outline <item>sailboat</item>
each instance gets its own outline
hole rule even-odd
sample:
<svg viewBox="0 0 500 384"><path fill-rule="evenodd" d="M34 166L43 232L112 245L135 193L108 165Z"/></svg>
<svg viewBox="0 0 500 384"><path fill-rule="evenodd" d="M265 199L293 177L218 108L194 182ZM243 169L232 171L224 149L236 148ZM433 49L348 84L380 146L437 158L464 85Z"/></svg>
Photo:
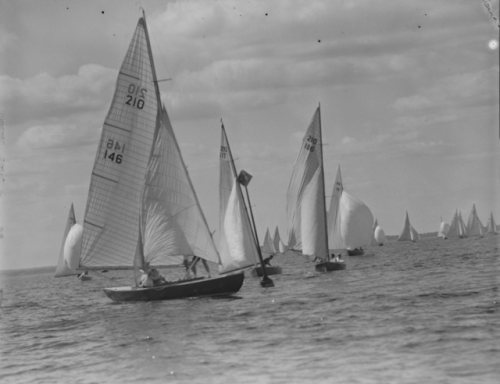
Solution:
<svg viewBox="0 0 500 384"><path fill-rule="evenodd" d="M83 228L81 225L76 223L76 221L73 204L71 204L67 219L61 247L54 277L60 277L76 275L80 275L80 272L76 270L78 266L81 250L81 244Z"/></svg>
<svg viewBox="0 0 500 384"><path fill-rule="evenodd" d="M267 228L263 243L262 248L261 248L263 256L268 257L275 254L275 250L273 242L270 235L269 228Z"/></svg>
<svg viewBox="0 0 500 384"><path fill-rule="evenodd" d="M166 110L162 107L147 28L145 14L139 20L119 73L112 103L105 119L92 173L83 227L82 252L78 269L88 270L135 269L137 285L104 289L105 294L115 301L136 301L163 300L202 296L230 295L239 292L245 276L241 272L207 279L203 278L175 281L152 287L140 287L137 281L139 270L148 273L149 267L163 268L181 265L184 256L195 256L218 264L219 258L212 236L187 171Z"/></svg>
<svg viewBox="0 0 500 384"><path fill-rule="evenodd" d="M329 250L347 250L348 255L353 256L364 254L363 246L370 244L372 237L373 216L369 208L359 199L353 196L346 191L343 186L340 167L339 165L337 172L327 217L328 225Z"/></svg>
<svg viewBox="0 0 500 384"><path fill-rule="evenodd" d="M276 226L273 238L273 242L275 253L280 253L280 249L279 251L280 246L280 242L281 240L278 227Z"/></svg>
<svg viewBox="0 0 500 384"><path fill-rule="evenodd" d="M483 226L477 214L477 213L475 205L474 203L469 217L468 220L466 228L466 232L468 236L478 236L482 237L483 233Z"/></svg>
<svg viewBox="0 0 500 384"><path fill-rule="evenodd" d="M329 254L327 220L325 201L324 172L323 165L321 121L320 107L318 106L304 137L301 149L296 160L287 193L287 219L289 238L295 237L296 245L300 244L304 256L313 256L321 261L316 265L316 270L327 271L338 269L345 269L345 262L332 262Z"/></svg>
<svg viewBox="0 0 500 384"><path fill-rule="evenodd" d="M461 238L465 238L468 237L467 228L463 220L461 213L461 211L459 211L458 218L459 229L460 235Z"/></svg>
<svg viewBox="0 0 500 384"><path fill-rule="evenodd" d="M372 230L372 239L370 243L372 245L378 244L377 243L377 242L375 238L375 230L378 225L378 221L379 220L375 219Z"/></svg>
<svg viewBox="0 0 500 384"><path fill-rule="evenodd" d="M493 215L492 211L488 220L486 233L492 233L497 234L497 228Z"/></svg>
<svg viewBox="0 0 500 384"><path fill-rule="evenodd" d="M251 272L253 276L263 276L261 284L264 288L273 286L272 280L267 276L281 273L281 267L267 265L264 270L258 264L263 264L262 256L254 226L250 220L252 216L250 204L246 207L240 185L243 181L249 199L247 185L251 177L243 170L237 178L237 173L224 126L222 123L221 128L219 201L219 226L221 234L220 245L222 266L218 272L223 273L234 270L239 270L254 266ZM228 215L230 215L231 197L237 202L239 208L232 211L239 213L232 219L233 225L228 227ZM261 252L269 252L268 256L275 253L268 229L266 239L269 249ZM239 239L241 251L237 251L235 246L227 247L234 239ZM241 227L240 234L235 233L234 228ZM234 233L234 238L232 241L229 234ZM227 195L231 189L231 196ZM221 221L224 216L224 222Z"/></svg>
<svg viewBox="0 0 500 384"><path fill-rule="evenodd" d="M411 242L412 241L414 242L420 239L420 237L418 233L413 226L410 225Z"/></svg>
<svg viewBox="0 0 500 384"><path fill-rule="evenodd" d="M450 225L442 220L442 217L438 233L438 237L442 237L443 239L447 239L447 236L450 229Z"/></svg>
<svg viewBox="0 0 500 384"><path fill-rule="evenodd" d="M411 241L415 242L417 239L415 235L411 229L412 228L410 222L408 213L406 210L406 216L404 226L402 231L399 237L398 236L398 241ZM417 236L418 238L418 234L417 232Z"/></svg>
<svg viewBox="0 0 500 384"><path fill-rule="evenodd" d="M383 246L386 241L386 238L384 230L378 225L377 226L375 229L374 237L376 242L379 246Z"/></svg>

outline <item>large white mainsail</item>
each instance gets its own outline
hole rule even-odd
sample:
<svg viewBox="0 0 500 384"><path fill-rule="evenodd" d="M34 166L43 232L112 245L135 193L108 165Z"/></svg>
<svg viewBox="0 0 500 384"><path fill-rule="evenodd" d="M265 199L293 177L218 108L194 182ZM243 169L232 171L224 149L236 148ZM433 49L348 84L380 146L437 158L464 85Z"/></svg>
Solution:
<svg viewBox="0 0 500 384"><path fill-rule="evenodd" d="M349 251L370 244L372 238L373 216L370 209L360 200L344 190L340 200L340 215L342 219L340 227L341 236L345 246Z"/></svg>
<svg viewBox="0 0 500 384"><path fill-rule="evenodd" d="M477 214L475 204L473 204L472 210L467 223L466 232L468 236L482 236L483 232L483 226Z"/></svg>
<svg viewBox="0 0 500 384"><path fill-rule="evenodd" d="M162 108L161 127L158 132L146 175L141 218L141 222L144 262L135 265L140 265L147 261L151 266L178 265L182 262L182 256L197 256L212 262L219 262L218 254L209 229L190 179L165 108Z"/></svg>
<svg viewBox="0 0 500 384"><path fill-rule="evenodd" d="M301 149L295 163L287 194L287 222L289 238L289 245L295 241L294 249L302 249L303 255L314 255L323 259L328 260L328 244L326 224L325 196L324 185L320 108L318 107L304 137Z"/></svg>
<svg viewBox="0 0 500 384"><path fill-rule="evenodd" d="M155 136L160 124L160 99L145 20L140 18L126 55L119 72L114 95L109 111L105 119L92 173L90 187L85 214L80 267L87 269L116 268L132 268L139 237L139 217L142 205L142 191Z"/></svg>
<svg viewBox="0 0 500 384"><path fill-rule="evenodd" d="M330 202L327 219L328 221L328 241L329 249L334 249L336 250L345 248L341 233L341 211L339 208L340 204L340 200L342 196L343 190L343 186L340 167L339 165L338 167L337 173Z"/></svg>
<svg viewBox="0 0 500 384"><path fill-rule="evenodd" d="M220 262L219 273L227 273L254 265L258 262L258 255L250 221L247 213L240 185L235 180L237 176L235 167L224 126L222 124L221 131L219 199L219 227L220 235L219 246ZM253 244L252 249L248 248ZM227 230L225 226L229 226Z"/></svg>
<svg viewBox="0 0 500 384"><path fill-rule="evenodd" d="M67 220L62 243L60 251L56 269L54 277L60 277L74 275L81 273L74 269L75 262L72 258L76 258L76 266L77 266L81 254L73 253L65 253L65 248L67 249L66 245L70 232L76 223L76 221L73 204L71 204ZM73 268L69 267L73 264Z"/></svg>
<svg viewBox="0 0 500 384"><path fill-rule="evenodd" d="M399 237L398 236L398 241L411 241L412 239L411 234L410 223L409 219L408 212L406 212L406 216L404 226L402 231Z"/></svg>

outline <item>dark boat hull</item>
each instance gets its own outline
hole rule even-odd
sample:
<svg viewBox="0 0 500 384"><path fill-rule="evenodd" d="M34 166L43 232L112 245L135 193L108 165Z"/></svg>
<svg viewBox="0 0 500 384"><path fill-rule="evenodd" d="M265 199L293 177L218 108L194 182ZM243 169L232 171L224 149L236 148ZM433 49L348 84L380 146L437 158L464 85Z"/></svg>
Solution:
<svg viewBox="0 0 500 384"><path fill-rule="evenodd" d="M364 255L364 250L362 249L356 249L352 250L348 250L348 255L351 256L357 256Z"/></svg>
<svg viewBox="0 0 500 384"><path fill-rule="evenodd" d="M243 283L244 277L243 273L236 274L207 279L198 279L182 281L148 288L128 287L105 288L104 291L107 296L114 301L120 302L125 301L145 301L181 299L193 297L226 296L233 294L239 291Z"/></svg>
<svg viewBox="0 0 500 384"><path fill-rule="evenodd" d="M344 270L346 269L346 265L345 262L334 262L329 261L325 262L317 263L315 266L316 271L323 272L329 271Z"/></svg>
<svg viewBox="0 0 500 384"><path fill-rule="evenodd" d="M265 269L268 276L273 275L282 274L282 268L279 266L266 266ZM263 275L263 271L261 266L257 266L251 270L251 275L254 277L262 277Z"/></svg>

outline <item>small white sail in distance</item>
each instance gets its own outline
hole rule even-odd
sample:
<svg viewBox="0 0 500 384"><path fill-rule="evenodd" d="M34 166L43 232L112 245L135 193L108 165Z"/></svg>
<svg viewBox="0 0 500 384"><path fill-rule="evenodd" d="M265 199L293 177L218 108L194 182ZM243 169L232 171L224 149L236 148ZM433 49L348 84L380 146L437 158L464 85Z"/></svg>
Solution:
<svg viewBox="0 0 500 384"><path fill-rule="evenodd" d="M450 229L450 225L441 219L441 221L438 233L438 237L442 237L442 238L446 239L449 231Z"/></svg>
<svg viewBox="0 0 500 384"><path fill-rule="evenodd" d="M275 253L281 252L279 250L279 245L281 240L279 232L278 226L276 226L273 238L273 242Z"/></svg>
<svg viewBox="0 0 500 384"><path fill-rule="evenodd" d="M276 253L276 251L274 247L273 241L271 238L269 228L267 228L263 244L261 250L264 257L264 255L267 257L271 255Z"/></svg>
<svg viewBox="0 0 500 384"><path fill-rule="evenodd" d="M412 239L411 235L410 222L408 212L406 212L406 216L404 226L402 231L399 237L398 236L398 241L411 241Z"/></svg>
<svg viewBox="0 0 500 384"><path fill-rule="evenodd" d="M490 216L488 220L486 233L497 233L497 228L495 220L493 216L493 214L491 211Z"/></svg>
<svg viewBox="0 0 500 384"><path fill-rule="evenodd" d="M374 236L376 243L380 245L383 245L386 241L385 233L383 229L378 225L377 225L375 229Z"/></svg>
<svg viewBox="0 0 500 384"><path fill-rule="evenodd" d="M418 233L414 228L414 227L410 225L411 240L414 241L419 240L420 238L420 237Z"/></svg>
<svg viewBox="0 0 500 384"><path fill-rule="evenodd" d="M482 232L483 226L477 214L477 213L475 205L474 203L467 223L466 232L468 236L482 236Z"/></svg>
<svg viewBox="0 0 500 384"><path fill-rule="evenodd" d="M76 269L78 265L81 253L81 244L82 226L76 223L76 221L73 204L71 204L67 220L57 265L54 277L60 277L80 274Z"/></svg>
<svg viewBox="0 0 500 384"><path fill-rule="evenodd" d="M338 166L336 178L334 183L332 195L330 200L330 204L327 217L328 225L328 239L329 249L335 250L344 249L346 248L341 234L341 219L340 200L342 196L343 190L343 186L340 166Z"/></svg>

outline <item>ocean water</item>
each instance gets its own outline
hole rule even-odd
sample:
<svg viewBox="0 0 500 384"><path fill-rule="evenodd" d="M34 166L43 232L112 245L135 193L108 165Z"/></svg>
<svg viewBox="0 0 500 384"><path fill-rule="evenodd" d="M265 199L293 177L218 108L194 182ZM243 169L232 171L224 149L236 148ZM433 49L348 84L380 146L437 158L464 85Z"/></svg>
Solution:
<svg viewBox="0 0 500 384"><path fill-rule="evenodd" d="M427 239L414 243L390 242L381 247L366 247L366 256L346 258L347 270L316 274L312 262L291 252L275 257L272 263L282 265L283 275L273 277L275 288L260 288L259 280L248 275L240 292L231 299L214 299L206 298L156 302L114 303L101 292L105 286L131 285L130 271L110 272L105 279L95 275L92 281L80 282L74 277L53 279L52 274L4 276L1 282L5 294L0 309L0 383L363 383L500 383L500 283L499 236L491 235L481 239L473 238L458 240Z"/></svg>

